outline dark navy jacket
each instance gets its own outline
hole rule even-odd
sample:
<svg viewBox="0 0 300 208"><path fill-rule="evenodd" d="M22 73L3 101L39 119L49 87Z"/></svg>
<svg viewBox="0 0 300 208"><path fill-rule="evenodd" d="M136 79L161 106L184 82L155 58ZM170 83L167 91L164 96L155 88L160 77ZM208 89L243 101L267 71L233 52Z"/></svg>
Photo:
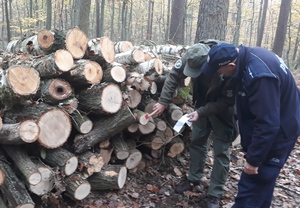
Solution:
<svg viewBox="0 0 300 208"><path fill-rule="evenodd" d="M263 48L239 46L239 55L237 61L237 71L234 77L239 79L237 101L237 113L239 124L242 145L247 154L246 156L247 162L253 166L257 167L269 159L280 158L280 150L289 145L293 145L300 134L300 93L295 83L293 76L281 58L272 52Z"/></svg>

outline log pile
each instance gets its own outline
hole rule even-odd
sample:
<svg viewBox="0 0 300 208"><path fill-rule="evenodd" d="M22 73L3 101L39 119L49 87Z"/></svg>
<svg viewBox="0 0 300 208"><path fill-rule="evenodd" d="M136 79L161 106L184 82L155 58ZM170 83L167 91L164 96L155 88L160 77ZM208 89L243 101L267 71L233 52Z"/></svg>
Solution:
<svg viewBox="0 0 300 208"><path fill-rule="evenodd" d="M34 207L34 203L31 197L32 192L41 197L60 199L65 195L74 200L81 200L88 196L92 190L100 190L121 189L126 182L127 171L135 172L143 166L143 151L148 151L153 158L160 158L162 154L162 149L166 148L169 156L174 157L183 151L184 145L180 134L173 131L172 127L176 122L186 111L182 105L188 99L184 98L180 105L171 105L164 115L156 118L149 117L153 106L159 98L160 91L169 70L162 61L161 55L143 47L135 47L129 41L113 42L107 37L90 39L77 27L66 31L56 31L42 30L35 36L9 43L6 51L1 58L0 67L0 173L0 192L7 207ZM26 44L29 40L34 42L35 56L26 52ZM188 83L183 82L181 86L188 87ZM175 97L180 97L178 92Z"/></svg>

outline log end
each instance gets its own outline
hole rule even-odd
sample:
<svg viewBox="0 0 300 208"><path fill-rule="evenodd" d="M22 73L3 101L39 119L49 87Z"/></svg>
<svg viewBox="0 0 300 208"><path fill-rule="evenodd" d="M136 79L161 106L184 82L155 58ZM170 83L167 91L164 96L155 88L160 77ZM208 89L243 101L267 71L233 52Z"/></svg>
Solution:
<svg viewBox="0 0 300 208"><path fill-rule="evenodd" d="M64 173L68 176L74 173L76 170L78 166L78 158L75 156L72 157L67 161L65 166Z"/></svg>
<svg viewBox="0 0 300 208"><path fill-rule="evenodd" d="M75 59L79 59L83 57L86 50L87 50L88 44L88 39L85 33L77 27L76 28L69 30L66 36L66 47L67 49Z"/></svg>
<svg viewBox="0 0 300 208"><path fill-rule="evenodd" d="M80 127L80 133L85 134L89 133L92 129L93 127L93 122L90 120L88 120L84 122Z"/></svg>
<svg viewBox="0 0 300 208"><path fill-rule="evenodd" d="M49 94L50 92L51 97L59 101L64 100L68 98L72 95L73 91L71 86L67 81L60 79L53 79L50 84L48 88Z"/></svg>
<svg viewBox="0 0 300 208"><path fill-rule="evenodd" d="M57 108L50 110L42 115L39 119L37 123L40 128L40 132L38 140L41 145L45 147L50 149L59 147L65 143L70 135L72 126L70 116L62 110L58 108Z"/></svg>
<svg viewBox="0 0 300 208"><path fill-rule="evenodd" d="M127 169L132 169L136 167L142 159L142 153L136 149L133 151L132 152L126 160L125 166L126 164Z"/></svg>
<svg viewBox="0 0 300 208"><path fill-rule="evenodd" d="M41 174L38 172L34 172L36 173L33 173L29 176L28 181L30 185L36 185L41 182L42 178Z"/></svg>
<svg viewBox="0 0 300 208"><path fill-rule="evenodd" d="M31 143L37 140L40 132L40 128L39 127L35 121L28 120L23 122L22 122L19 129L19 133L20 137L23 141L27 143Z"/></svg>
<svg viewBox="0 0 300 208"><path fill-rule="evenodd" d="M117 66L116 66L112 68L111 71L111 76L116 82L120 83L125 81L126 77L126 71L123 67Z"/></svg>
<svg viewBox="0 0 300 208"><path fill-rule="evenodd" d="M87 81L91 84L96 84L100 83L103 77L103 73L102 68L97 62L92 61L88 61L88 62L84 67L84 74Z"/></svg>
<svg viewBox="0 0 300 208"><path fill-rule="evenodd" d="M28 95L35 94L39 88L40 82L40 77L37 71L32 68L19 66L20 65L16 65L11 67L10 67L7 72L7 78L14 92L19 95Z"/></svg>
<svg viewBox="0 0 300 208"><path fill-rule="evenodd" d="M37 36L37 40L40 48L45 49L49 48L53 43L55 38L54 37L54 36L51 31L47 30L42 30L38 32Z"/></svg>
<svg viewBox="0 0 300 208"><path fill-rule="evenodd" d="M123 99L121 91L118 85L114 84L108 84L103 90L102 99L101 97L102 102L101 104L104 111L108 113L115 113L119 111L120 110L123 103Z"/></svg>
<svg viewBox="0 0 300 208"><path fill-rule="evenodd" d="M74 198L78 200L81 200L87 197L91 190L91 185L87 182L80 184L77 188L74 194Z"/></svg>
<svg viewBox="0 0 300 208"><path fill-rule="evenodd" d="M69 71L72 67L74 63L74 61L72 56L70 52L66 50L60 49L55 52L54 61L56 65L60 70L64 72Z"/></svg>
<svg viewBox="0 0 300 208"><path fill-rule="evenodd" d="M118 180L118 185L120 189L122 189L126 182L127 174L127 168L124 166L120 168Z"/></svg>
<svg viewBox="0 0 300 208"><path fill-rule="evenodd" d="M136 63L140 63L144 61L145 60L144 53L141 49L136 49L132 52L133 56L133 60L134 59Z"/></svg>
<svg viewBox="0 0 300 208"><path fill-rule="evenodd" d="M103 37L103 39L102 37L100 41L101 47L101 52L103 57L107 63L113 63L115 60L115 52L114 43L107 37Z"/></svg>

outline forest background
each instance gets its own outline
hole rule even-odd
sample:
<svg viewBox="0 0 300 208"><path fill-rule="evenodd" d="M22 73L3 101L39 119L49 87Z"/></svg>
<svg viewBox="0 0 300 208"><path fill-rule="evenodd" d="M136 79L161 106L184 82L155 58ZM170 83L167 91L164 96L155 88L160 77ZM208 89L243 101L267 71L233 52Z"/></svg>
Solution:
<svg viewBox="0 0 300 208"><path fill-rule="evenodd" d="M149 44L170 44L191 45L203 39L214 39L223 40L238 45L242 44L246 46L260 46L272 50L284 59L287 64L294 70L298 67L300 60L299 53L300 21L300 1L292 0L200 0L83 0L0 0L0 50L4 51L9 41L31 36L43 29L49 29L66 30L77 26L85 32L89 38L108 36L114 42L126 40L131 41L134 45Z"/></svg>

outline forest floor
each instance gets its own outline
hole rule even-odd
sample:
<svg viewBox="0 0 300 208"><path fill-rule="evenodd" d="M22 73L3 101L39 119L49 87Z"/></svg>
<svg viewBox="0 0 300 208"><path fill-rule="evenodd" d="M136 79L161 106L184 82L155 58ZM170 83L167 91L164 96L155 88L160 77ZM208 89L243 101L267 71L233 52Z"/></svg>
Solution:
<svg viewBox="0 0 300 208"><path fill-rule="evenodd" d="M154 160L151 156L144 154L144 160L146 165L143 170L134 173L128 172L127 177L127 182L121 190L117 190L97 192L91 192L88 197L81 201L73 201L66 198L64 205L58 205L55 207L78 208L206 208L206 193L209 183L209 178L213 161L212 151L209 151L204 175L202 184L192 191L188 191L181 195L174 192L174 188L184 180L188 171L190 154L188 150L189 138L189 132L183 132L184 136L183 139L186 146L185 150L179 155L173 158L168 156L166 152L163 158ZM300 208L300 139L298 139L296 146L288 160L284 166L277 181L271 208ZM239 144L231 148L231 166L221 203L221 208L229 208L233 205L235 196L237 192L237 186L243 166L243 152ZM300 69L293 72L298 85L300 87ZM41 205L37 207L50 207Z"/></svg>

